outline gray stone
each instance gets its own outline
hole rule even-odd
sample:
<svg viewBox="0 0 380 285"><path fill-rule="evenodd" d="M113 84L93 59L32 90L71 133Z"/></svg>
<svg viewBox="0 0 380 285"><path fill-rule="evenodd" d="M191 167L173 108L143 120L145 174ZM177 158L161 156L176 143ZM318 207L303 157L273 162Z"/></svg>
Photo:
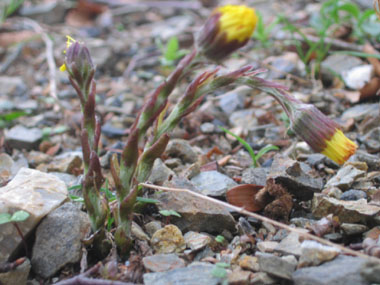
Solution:
<svg viewBox="0 0 380 285"><path fill-rule="evenodd" d="M365 191L352 189L345 192L340 196L340 200L349 201L355 201L361 199L367 199L367 195Z"/></svg>
<svg viewBox="0 0 380 285"><path fill-rule="evenodd" d="M43 217L56 208L68 197L67 189L65 183L56 177L36 170L22 168L13 179L4 187L0 188L0 213L13 213L20 210L27 211L30 215L26 221L17 223L23 234L27 236L30 231L38 224ZM7 260L21 242L21 238L13 225L8 223L0 226L0 262Z"/></svg>
<svg viewBox="0 0 380 285"><path fill-rule="evenodd" d="M57 272L67 264L79 262L82 254L82 241L91 230L90 222L87 214L81 211L72 203L66 203L49 214L47 216L38 227L36 233L36 240L33 247L32 260L33 269L36 273L44 278L49 278Z"/></svg>
<svg viewBox="0 0 380 285"><path fill-rule="evenodd" d="M362 104L356 105L344 111L341 117L342 120L345 121L350 119L354 119L358 121L363 119L368 116L376 116L378 113L379 107L378 103L375 103L371 104Z"/></svg>
<svg viewBox="0 0 380 285"><path fill-rule="evenodd" d="M335 215L339 217L339 221L343 223L365 223L374 218L380 211L380 207L373 205L368 204L366 200L362 199L355 201L345 201L339 200L319 194L315 194L312 203L312 211L313 215L317 218L321 218L331 214Z"/></svg>
<svg viewBox="0 0 380 285"><path fill-rule="evenodd" d="M278 245L280 243L273 241L262 241L257 243L257 247L260 252L270 253L274 252L274 250Z"/></svg>
<svg viewBox="0 0 380 285"><path fill-rule="evenodd" d="M22 95L27 91L27 87L22 78L20 77L0 76L0 86L2 86L0 93L0 95L6 96L7 95L14 96L18 96Z"/></svg>
<svg viewBox="0 0 380 285"><path fill-rule="evenodd" d="M201 132L207 134L215 132L215 125L213 123L207 122L205 123L203 123L200 127Z"/></svg>
<svg viewBox="0 0 380 285"><path fill-rule="evenodd" d="M249 130L255 127L257 127L257 118L265 114L265 111L261 109L256 109L252 108L250 109L246 109L233 112L229 117L229 121L232 127L243 127L244 130Z"/></svg>
<svg viewBox="0 0 380 285"><path fill-rule="evenodd" d="M332 285L369 285L360 274L361 268L365 264L366 260L360 258L348 256L339 256L332 261L327 262L319 266L303 268L297 270L292 274L293 281L295 285L323 285L327 284Z"/></svg>
<svg viewBox="0 0 380 285"><path fill-rule="evenodd" d="M361 234L368 230L368 227L364 225L347 223L342 223L340 226L340 228L343 232L344 234L349 236L352 235L356 235Z"/></svg>
<svg viewBox="0 0 380 285"><path fill-rule="evenodd" d="M242 183L247 184L252 184L259 185L263 186L266 185L267 176L269 172L270 168L264 168L258 167L260 168L248 168L243 171L242 176Z"/></svg>
<svg viewBox="0 0 380 285"><path fill-rule="evenodd" d="M379 284L380 282L380 263L378 262L368 261L362 266L361 271L360 273L363 278L372 284L374 283Z"/></svg>
<svg viewBox="0 0 380 285"><path fill-rule="evenodd" d="M312 198L314 193L322 191L323 184L323 180L319 177L315 177L311 168L307 164L293 160L289 158L276 155L272 165L268 179L274 179L276 184L280 184L285 187L288 191L296 197L301 200L308 200Z"/></svg>
<svg viewBox="0 0 380 285"><path fill-rule="evenodd" d="M23 285L27 284L27 280L31 267L30 261L26 258L24 262L20 265L16 267L16 269L4 273L0 273L0 284L9 285Z"/></svg>
<svg viewBox="0 0 380 285"><path fill-rule="evenodd" d="M252 89L245 86L241 86L220 96L219 103L220 108L222 109L224 113L228 115L239 109L242 109L244 106L244 101L246 96L252 92Z"/></svg>
<svg viewBox="0 0 380 285"><path fill-rule="evenodd" d="M269 274L282 278L290 280L292 279L292 274L295 270L297 265L297 259L293 256L279 257L272 254L257 252L256 255L258 258L260 270Z"/></svg>
<svg viewBox="0 0 380 285"><path fill-rule="evenodd" d="M301 254L298 267L316 266L320 264L333 259L340 254L340 250L334 247L326 246L312 240L305 240L301 245Z"/></svg>
<svg viewBox="0 0 380 285"><path fill-rule="evenodd" d="M354 155L350 157L349 161L358 161L365 162L368 166L368 170L371 171L380 169L380 158L377 156L373 154L369 154L369 153L362 150L357 150L357 151Z"/></svg>
<svg viewBox="0 0 380 285"><path fill-rule="evenodd" d="M301 69L304 70L304 65L297 54L293 52L287 52L283 54L283 55L275 57L270 57L269 59L271 67L268 74L268 79L280 79L284 78L289 74L299 75Z"/></svg>
<svg viewBox="0 0 380 285"><path fill-rule="evenodd" d="M351 186L355 181L357 179L364 176L365 175L365 171L356 168L352 165L347 165L340 169L339 170L336 175L331 178L326 184L325 187L337 187L341 189L342 190L346 190L350 188Z"/></svg>
<svg viewBox="0 0 380 285"><path fill-rule="evenodd" d="M220 234L224 229L235 231L235 222L228 210L213 203L196 197L187 193L182 193L164 192L166 193L157 194L156 197L160 202L158 206L160 210L174 210L180 214L182 218L174 217L171 218L171 222L177 225L183 232L191 231L212 233L216 233ZM180 188L180 184L172 182L165 185L169 187Z"/></svg>
<svg viewBox="0 0 380 285"><path fill-rule="evenodd" d="M184 237L187 247L194 251L201 249L205 247L210 244L212 240L211 237L205 234L198 233L193 231L188 231L184 236Z"/></svg>
<svg viewBox="0 0 380 285"><path fill-rule="evenodd" d="M168 156L177 157L181 158L184 162L193 163L197 161L197 155L196 153L191 146L188 141L181 139L174 139L169 142L167 147L164 153Z"/></svg>
<svg viewBox="0 0 380 285"><path fill-rule="evenodd" d="M160 158L159 158L154 161L154 164L150 175L148 179L151 183L161 185L171 177L173 177L177 175L168 167L164 164Z"/></svg>
<svg viewBox="0 0 380 285"><path fill-rule="evenodd" d="M217 196L221 196L225 195L226 191L233 187L237 186L236 182L227 176L217 171L206 171L200 173L191 179L191 181L199 190L203 195Z"/></svg>
<svg viewBox="0 0 380 285"><path fill-rule="evenodd" d="M147 273L143 275L144 283L146 285L165 285L169 284L174 285L197 285L201 284L214 285L220 284L221 279L212 275L212 272L215 266L207 263L199 263L195 262L190 266L184 268L180 268L172 270L166 272L154 273Z"/></svg>
<svg viewBox="0 0 380 285"><path fill-rule="evenodd" d="M255 276L251 279L251 283L249 284L260 285L272 285L279 284L279 280L275 278L264 272L259 272L254 275Z"/></svg>
<svg viewBox="0 0 380 285"><path fill-rule="evenodd" d="M307 163L312 166L315 167L325 162L326 158L323 154L317 153L312 153L314 154L307 155L306 163Z"/></svg>
<svg viewBox="0 0 380 285"><path fill-rule="evenodd" d="M380 151L380 127L376 127L378 128L374 128L365 135L362 139L363 143L365 144L368 151L370 152L374 152L376 153Z"/></svg>
<svg viewBox="0 0 380 285"><path fill-rule="evenodd" d="M373 73L373 66L369 64L365 65L362 65L351 68L342 72L342 77L344 82L348 88L356 90L360 90L362 88L371 80Z"/></svg>
<svg viewBox="0 0 380 285"><path fill-rule="evenodd" d="M61 180L66 183L67 188L69 188L73 186L81 184L80 183L79 178L71 174L58 172L50 172L49 174L53 175L60 179Z"/></svg>
<svg viewBox="0 0 380 285"><path fill-rule="evenodd" d="M7 154L5 153L1 153L0 156L0 185L2 185L6 182L11 178L12 178L12 168L14 164L14 162L12 158Z"/></svg>
<svg viewBox="0 0 380 285"><path fill-rule="evenodd" d="M362 65L363 62L357 57L341 54L335 54L328 56L321 64L321 74L324 81L330 82L335 78L336 74L342 76L344 71L346 71L358 66Z"/></svg>
<svg viewBox="0 0 380 285"><path fill-rule="evenodd" d="M186 265L184 260L180 258L175 254L155 254L157 255L147 256L142 259L143 264L145 268L146 269L152 272L163 272L171 270L178 268L182 268Z"/></svg>
<svg viewBox="0 0 380 285"><path fill-rule="evenodd" d="M22 149L30 150L38 148L39 144L43 138L43 134L41 130L37 128L32 128L30 129L20 125L16 125L7 132L5 136L6 140L12 148L23 150Z"/></svg>
<svg viewBox="0 0 380 285"><path fill-rule="evenodd" d="M82 153L80 152L67 152L55 157L54 157L52 161L46 165L42 164L37 167L38 170L49 172L59 172L71 174L75 173L78 169L81 169L82 165Z"/></svg>
<svg viewBox="0 0 380 285"><path fill-rule="evenodd" d="M152 221L146 224L145 225L146 232L147 232L150 237L152 237L154 233L158 230L162 228L161 223L162 222L156 221Z"/></svg>
<svg viewBox="0 0 380 285"><path fill-rule="evenodd" d="M69 8L65 2L59 1L49 1L49 2L36 5L22 5L22 6L19 12L21 16L28 17L45 24L52 24L61 23L64 19L67 9Z"/></svg>
<svg viewBox="0 0 380 285"><path fill-rule="evenodd" d="M294 232L291 232L280 242L274 250L277 252L281 252L281 253L294 255L298 257L301 255L301 244L299 240L299 234Z"/></svg>

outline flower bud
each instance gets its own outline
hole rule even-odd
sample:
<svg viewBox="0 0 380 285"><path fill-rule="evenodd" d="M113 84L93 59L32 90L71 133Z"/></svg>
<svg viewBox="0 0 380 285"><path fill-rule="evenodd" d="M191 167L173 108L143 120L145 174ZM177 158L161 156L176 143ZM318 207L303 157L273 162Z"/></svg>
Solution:
<svg viewBox="0 0 380 285"><path fill-rule="evenodd" d="M357 146L356 144L346 137L340 129L338 124L326 116L315 107L309 104L297 104L292 104L290 120L292 121L292 130L310 146L315 151L323 154L338 164L342 164L352 155L356 152Z"/></svg>
<svg viewBox="0 0 380 285"><path fill-rule="evenodd" d="M212 13L199 33L196 42L198 48L208 59L219 61L233 52L246 44L251 36L255 28L258 19L254 9L241 5L228 5L214 9Z"/></svg>

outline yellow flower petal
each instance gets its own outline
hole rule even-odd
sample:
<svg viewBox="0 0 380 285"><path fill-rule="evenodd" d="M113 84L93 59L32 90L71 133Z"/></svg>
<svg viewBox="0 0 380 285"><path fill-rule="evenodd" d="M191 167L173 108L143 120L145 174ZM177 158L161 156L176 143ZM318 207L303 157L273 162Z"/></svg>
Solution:
<svg viewBox="0 0 380 285"><path fill-rule="evenodd" d="M341 130L337 129L336 128L336 132L333 135L329 140L325 140L326 146L322 152L321 153L325 155L335 162L339 164L343 164L350 156L356 152L357 146L357 145L345 136Z"/></svg>

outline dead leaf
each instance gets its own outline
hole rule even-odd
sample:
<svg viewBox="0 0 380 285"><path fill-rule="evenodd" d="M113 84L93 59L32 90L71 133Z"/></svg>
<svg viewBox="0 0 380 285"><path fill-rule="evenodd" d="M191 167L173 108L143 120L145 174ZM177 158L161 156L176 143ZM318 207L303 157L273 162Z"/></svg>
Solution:
<svg viewBox="0 0 380 285"><path fill-rule="evenodd" d="M243 207L246 211L256 212L262 210L265 205L258 203L255 199L256 194L264 187L262 186L251 184L242 184L244 185L239 185L228 190L226 194L227 201L231 204L239 207Z"/></svg>

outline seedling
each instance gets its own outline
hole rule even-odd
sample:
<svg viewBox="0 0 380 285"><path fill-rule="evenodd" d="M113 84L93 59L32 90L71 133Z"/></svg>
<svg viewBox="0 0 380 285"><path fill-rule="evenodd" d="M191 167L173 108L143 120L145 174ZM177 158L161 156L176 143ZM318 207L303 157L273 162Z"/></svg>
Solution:
<svg viewBox="0 0 380 285"><path fill-rule="evenodd" d="M258 161L263 155L270 151L280 149L276 146L272 145L268 145L262 148L255 154L255 152L249 144L249 143L239 136L226 129L222 127L218 127L222 130L228 134L232 136L240 142L245 148L249 153L252 159L253 165L253 167L257 167L259 166Z"/></svg>
<svg viewBox="0 0 380 285"><path fill-rule="evenodd" d="M159 213L163 216L167 217L172 216L181 217L181 215L177 212L174 210L160 210Z"/></svg>
<svg viewBox="0 0 380 285"><path fill-rule="evenodd" d="M224 236L220 235L219 235L215 237L215 241L222 244L223 242L224 244L225 240Z"/></svg>
<svg viewBox="0 0 380 285"><path fill-rule="evenodd" d="M161 59L161 64L164 66L174 66L175 61L181 58L188 53L188 51L183 49L179 49L179 42L177 37L171 37L164 48L163 44L158 40L157 39L157 44L160 48L162 52L163 56Z"/></svg>
<svg viewBox="0 0 380 285"><path fill-rule="evenodd" d="M255 31L253 35L253 38L257 40L261 43L262 47L269 47L271 44L269 40L270 40L271 33L275 26L279 23L280 19L278 17L269 24L265 25L262 14L258 12L257 11L258 19L258 20Z"/></svg>

